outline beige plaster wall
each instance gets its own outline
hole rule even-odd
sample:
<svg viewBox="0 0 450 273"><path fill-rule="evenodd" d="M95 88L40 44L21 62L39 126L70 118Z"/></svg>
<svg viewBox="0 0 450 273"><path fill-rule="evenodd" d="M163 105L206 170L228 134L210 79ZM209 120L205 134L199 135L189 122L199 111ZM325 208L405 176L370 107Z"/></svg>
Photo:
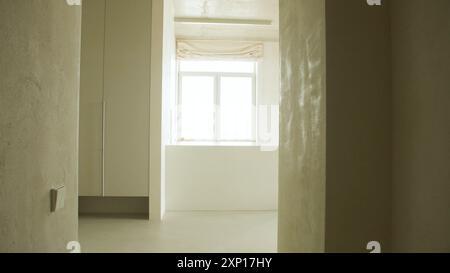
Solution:
<svg viewBox="0 0 450 273"><path fill-rule="evenodd" d="M367 5L366 1L356 0L347 0L343 1L327 0L326 5L327 73L327 124L326 193L326 252L366 252L367 243L371 241L380 241L383 251L389 250L391 210L391 91L389 15L388 7L385 1L381 7Z"/></svg>
<svg viewBox="0 0 450 273"><path fill-rule="evenodd" d="M393 158L393 251L420 252L450 252L450 83L449 71L450 67L450 1L446 0L423 1L419 0L391 0L393 79L393 90L394 122L393 139L394 143Z"/></svg>
<svg viewBox="0 0 450 273"><path fill-rule="evenodd" d="M0 0L0 175L0 252L64 252L67 242L77 239L77 205L78 111L80 51L81 6L68 6L65 1L53 0ZM64 184L67 190L65 208L55 213L50 213L50 188Z"/></svg>
<svg viewBox="0 0 450 273"><path fill-rule="evenodd" d="M325 0L280 0L281 99L280 110L279 192L279 212L278 247L280 252L323 252L325 247L325 113L325 68Z"/></svg>

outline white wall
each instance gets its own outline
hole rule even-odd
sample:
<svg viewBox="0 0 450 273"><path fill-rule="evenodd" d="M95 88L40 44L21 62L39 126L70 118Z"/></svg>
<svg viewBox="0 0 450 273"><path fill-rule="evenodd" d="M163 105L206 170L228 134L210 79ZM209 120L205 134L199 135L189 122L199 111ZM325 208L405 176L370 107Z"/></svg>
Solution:
<svg viewBox="0 0 450 273"><path fill-rule="evenodd" d="M191 210L277 210L278 152L263 152L257 147L230 147L196 146L168 146L166 149L167 209L176 211Z"/></svg>
<svg viewBox="0 0 450 273"><path fill-rule="evenodd" d="M151 99L150 114L151 118L150 149L150 218L157 221L161 220L164 216L166 208L165 205L166 188L165 175L165 145L169 138L170 126L170 106L175 84L175 34L173 19L174 15L173 0L152 0L152 13L153 17L152 26L152 46Z"/></svg>
<svg viewBox="0 0 450 273"><path fill-rule="evenodd" d="M257 102L260 107L258 113L258 137L260 142L263 142L270 147L274 142L277 147L279 140L279 114L278 109L280 97L280 73L279 50L279 42L264 42L264 57L258 63L258 76L257 89L258 87ZM271 107L269 108L263 108L263 106ZM274 105L278 108L273 108Z"/></svg>
<svg viewBox="0 0 450 273"><path fill-rule="evenodd" d="M228 147L200 146L175 146L166 146L166 184L167 188L166 197L168 211L169 210L277 210L278 180L278 151L261 151L261 147L244 147L232 146ZM279 49L278 42L265 42L265 58L259 62L258 101L258 105L279 105ZM272 126L278 140L278 124Z"/></svg>
<svg viewBox="0 0 450 273"><path fill-rule="evenodd" d="M164 5L163 40L163 90L162 94L163 98L163 117L162 140L163 150L164 150L165 145L170 142L171 134L171 127L172 117L170 109L170 105L174 105L176 89L176 44L174 18L174 8L172 0L165 0ZM161 208L164 215L166 208L166 183L165 174L161 178ZM162 168L161 169L163 175L165 173L166 163L165 159L166 155L164 151L163 151L161 159Z"/></svg>
<svg viewBox="0 0 450 273"><path fill-rule="evenodd" d="M279 51L279 42L264 42L264 57L258 64L258 103L261 105L271 105L269 104L279 105L280 95L279 91L280 89L280 74Z"/></svg>
<svg viewBox="0 0 450 273"><path fill-rule="evenodd" d="M164 0L152 0L152 35L151 58L151 78L150 101L150 154L149 173L150 171L149 204L150 220L159 221L163 218L164 212L164 207L162 204L163 165L162 158L164 158L164 151L162 143L162 127L163 121L162 107L163 71L163 36Z"/></svg>

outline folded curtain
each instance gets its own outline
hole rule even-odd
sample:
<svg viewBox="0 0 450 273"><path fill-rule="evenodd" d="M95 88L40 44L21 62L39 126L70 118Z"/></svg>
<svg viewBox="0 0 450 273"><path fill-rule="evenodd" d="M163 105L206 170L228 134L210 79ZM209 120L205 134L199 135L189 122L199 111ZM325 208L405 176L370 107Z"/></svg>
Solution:
<svg viewBox="0 0 450 273"><path fill-rule="evenodd" d="M177 40L177 59L219 59L221 60L225 59L246 60L255 60L263 57L264 53L264 45L262 42L242 41L231 41L209 40Z"/></svg>

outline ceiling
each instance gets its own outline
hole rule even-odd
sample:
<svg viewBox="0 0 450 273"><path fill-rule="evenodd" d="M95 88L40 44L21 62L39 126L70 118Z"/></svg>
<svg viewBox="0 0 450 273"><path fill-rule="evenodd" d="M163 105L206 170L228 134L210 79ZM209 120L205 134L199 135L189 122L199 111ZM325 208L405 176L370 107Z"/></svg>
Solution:
<svg viewBox="0 0 450 273"><path fill-rule="evenodd" d="M278 36L279 20L278 16L279 10L278 4L279 0L174 0L175 13L175 17L213 18L228 19L247 19L268 20L272 20L272 25L267 26L259 25L222 25L200 24L188 24L176 23L176 34L178 38L201 39L232 39L249 40L278 41Z"/></svg>

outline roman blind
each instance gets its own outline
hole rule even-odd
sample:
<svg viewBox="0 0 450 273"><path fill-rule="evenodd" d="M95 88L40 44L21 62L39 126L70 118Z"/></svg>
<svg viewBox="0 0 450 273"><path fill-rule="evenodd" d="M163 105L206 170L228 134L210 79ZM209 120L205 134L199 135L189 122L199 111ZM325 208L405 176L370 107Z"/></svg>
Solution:
<svg viewBox="0 0 450 273"><path fill-rule="evenodd" d="M244 41L232 41L210 40L177 40L177 59L216 59L255 60L262 58L264 54L264 45L262 42Z"/></svg>

